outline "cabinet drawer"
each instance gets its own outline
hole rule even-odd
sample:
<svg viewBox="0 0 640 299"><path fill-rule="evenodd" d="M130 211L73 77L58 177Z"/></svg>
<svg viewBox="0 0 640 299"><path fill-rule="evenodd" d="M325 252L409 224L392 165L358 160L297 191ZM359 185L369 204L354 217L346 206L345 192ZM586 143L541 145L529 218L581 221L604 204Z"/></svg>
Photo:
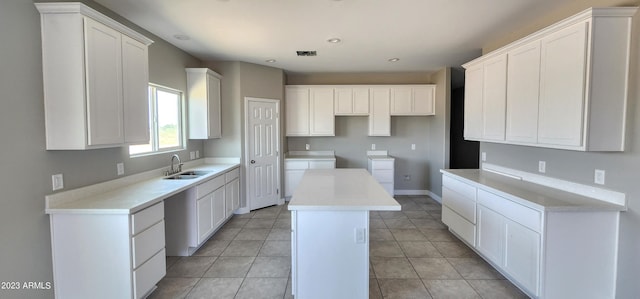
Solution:
<svg viewBox="0 0 640 299"><path fill-rule="evenodd" d="M446 206L442 206L442 222L448 226L450 230L454 232L459 236L466 242L475 248L475 237L476 229L475 225L468 221L464 218L453 211Z"/></svg>
<svg viewBox="0 0 640 299"><path fill-rule="evenodd" d="M299 169L305 170L309 168L309 162L305 160L297 160L295 161L285 161L285 170L301 170Z"/></svg>
<svg viewBox="0 0 640 299"><path fill-rule="evenodd" d="M161 221L132 238L133 256L133 269L137 268L161 249L165 246L165 221Z"/></svg>
<svg viewBox="0 0 640 299"><path fill-rule="evenodd" d="M165 249L163 249L156 254L139 268L133 272L134 288L135 298L141 298L159 282L166 274L166 256Z"/></svg>
<svg viewBox="0 0 640 299"><path fill-rule="evenodd" d="M196 198L200 198L208 194L221 187L225 184L225 175L221 175L201 184L196 187Z"/></svg>
<svg viewBox="0 0 640 299"><path fill-rule="evenodd" d="M391 169L391 171L394 167L394 161L392 160L376 160L372 162L372 168L373 170L386 169Z"/></svg>
<svg viewBox="0 0 640 299"><path fill-rule="evenodd" d="M386 170L388 169L378 170L374 169L372 172L372 176L379 182L383 183L388 182L393 182L394 175L393 170Z"/></svg>
<svg viewBox="0 0 640 299"><path fill-rule="evenodd" d="M309 161L309 169L334 169L335 167L335 161Z"/></svg>
<svg viewBox="0 0 640 299"><path fill-rule="evenodd" d="M470 199L455 191L443 186L442 191L442 201L443 205L454 211L467 220L474 224L476 223L476 202Z"/></svg>
<svg viewBox="0 0 640 299"><path fill-rule="evenodd" d="M448 188L448 189L452 190L465 197L469 200L476 201L476 188L468 184L464 183L460 181L447 176L443 176L443 186Z"/></svg>
<svg viewBox="0 0 640 299"><path fill-rule="evenodd" d="M507 199L486 191L479 189L478 192L478 203L479 203L499 213L505 217L510 219L539 233L541 232L541 214L540 212L524 206Z"/></svg>
<svg viewBox="0 0 640 299"><path fill-rule="evenodd" d="M237 168L230 171L225 174L225 182L228 183L232 181L234 179L239 177L239 168Z"/></svg>
<svg viewBox="0 0 640 299"><path fill-rule="evenodd" d="M154 205L136 213L131 216L131 227L132 231L131 234L135 235L151 226L164 218L164 201Z"/></svg>

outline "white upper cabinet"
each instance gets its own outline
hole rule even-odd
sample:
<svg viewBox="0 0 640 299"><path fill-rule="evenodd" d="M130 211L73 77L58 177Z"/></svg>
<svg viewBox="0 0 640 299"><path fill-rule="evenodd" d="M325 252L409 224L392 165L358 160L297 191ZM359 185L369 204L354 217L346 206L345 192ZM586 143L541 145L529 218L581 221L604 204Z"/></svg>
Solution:
<svg viewBox="0 0 640 299"><path fill-rule="evenodd" d="M298 86L293 85L285 87L285 92L286 136L335 136L334 123L334 101L333 88L321 87Z"/></svg>
<svg viewBox="0 0 640 299"><path fill-rule="evenodd" d="M310 89L310 108L309 113L310 117L309 136L335 136L334 105L334 90L330 87L314 87Z"/></svg>
<svg viewBox="0 0 640 299"><path fill-rule="evenodd" d="M495 140L499 141L504 140L505 132L506 83L506 55L500 55L476 64L472 67L469 67L466 72L467 76L466 80L465 95L465 138L476 140Z"/></svg>
<svg viewBox="0 0 640 299"><path fill-rule="evenodd" d="M48 150L79 150L122 146L127 144L144 143L149 141L148 102L148 61L147 46L153 42L147 38L81 3L35 3L41 15L44 95L45 104L46 146Z"/></svg>
<svg viewBox="0 0 640 299"><path fill-rule="evenodd" d="M189 127L189 139L209 139L222 137L221 124L221 90L220 88L222 76L212 70L205 68L187 68L188 111Z"/></svg>
<svg viewBox="0 0 640 299"><path fill-rule="evenodd" d="M394 86L391 90L391 94L390 111L391 115L434 115L435 107L435 85L408 85L406 86Z"/></svg>
<svg viewBox="0 0 640 299"><path fill-rule="evenodd" d="M582 22L554 33L542 39L542 56L539 111L538 115L539 121L539 131L538 142L542 144L557 145L580 147L583 143L582 134L585 108L586 78L587 63L586 59L587 53L587 41L588 23Z"/></svg>
<svg viewBox="0 0 640 299"><path fill-rule="evenodd" d="M334 115L369 115L369 88L363 87L336 87L334 90Z"/></svg>
<svg viewBox="0 0 640 299"><path fill-rule="evenodd" d="M506 129L506 140L509 142L518 142L535 144L537 142L538 128L538 114L539 92L540 70L540 41L535 41L510 51L507 55L508 59L508 65L507 100Z"/></svg>
<svg viewBox="0 0 640 299"><path fill-rule="evenodd" d="M391 136L390 123L390 87L376 87L370 89L370 106L369 127L368 136Z"/></svg>
<svg viewBox="0 0 640 299"><path fill-rule="evenodd" d="M466 69L465 108L465 138L484 141L583 151L624 151L626 114L629 82L629 69L632 16L636 13L637 7L617 7L613 8L591 8L464 65ZM486 62L506 55L507 72L502 82L495 76L495 82L487 82ZM506 85L506 110L498 102L499 90L495 88L493 96L487 93L487 85ZM506 123L506 138L500 138L499 124ZM483 112L477 112L482 98ZM478 134L477 125L481 126L482 134ZM483 73L478 72L481 65L485 68ZM487 104L487 99L494 102Z"/></svg>
<svg viewBox="0 0 640 299"><path fill-rule="evenodd" d="M286 127L286 136L309 136L309 88L294 86L286 86L285 91L285 105Z"/></svg>

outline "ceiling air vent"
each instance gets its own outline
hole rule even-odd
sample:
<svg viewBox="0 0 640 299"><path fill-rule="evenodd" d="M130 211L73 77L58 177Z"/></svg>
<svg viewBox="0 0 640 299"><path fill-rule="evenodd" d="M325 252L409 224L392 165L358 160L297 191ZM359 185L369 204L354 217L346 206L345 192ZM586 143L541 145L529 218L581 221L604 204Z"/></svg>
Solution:
<svg viewBox="0 0 640 299"><path fill-rule="evenodd" d="M299 56L317 56L317 52L315 51L296 51L298 57Z"/></svg>

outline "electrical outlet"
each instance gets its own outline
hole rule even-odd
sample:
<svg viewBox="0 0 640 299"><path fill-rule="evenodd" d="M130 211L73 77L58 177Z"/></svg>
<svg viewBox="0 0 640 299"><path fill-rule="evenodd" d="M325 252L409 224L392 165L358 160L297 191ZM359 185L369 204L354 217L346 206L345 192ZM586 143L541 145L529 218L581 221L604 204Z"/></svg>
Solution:
<svg viewBox="0 0 640 299"><path fill-rule="evenodd" d="M376 149L376 145L374 144L371 145L371 150L375 150Z"/></svg>
<svg viewBox="0 0 640 299"><path fill-rule="evenodd" d="M117 175L119 176L124 174L124 163L120 162L121 163L117 163Z"/></svg>
<svg viewBox="0 0 640 299"><path fill-rule="evenodd" d="M200 156L199 151L200 150L196 150L195 155L197 160Z"/></svg>
<svg viewBox="0 0 640 299"><path fill-rule="evenodd" d="M52 187L53 191L61 189L65 188L64 187L63 174L54 174L56 175L52 175Z"/></svg>
<svg viewBox="0 0 640 299"><path fill-rule="evenodd" d="M195 151L191 151L190 154L190 159L193 160L195 159Z"/></svg>
<svg viewBox="0 0 640 299"><path fill-rule="evenodd" d="M355 228L354 234L355 240L354 240L356 244L361 244L366 243L366 229L364 228Z"/></svg>
<svg viewBox="0 0 640 299"><path fill-rule="evenodd" d="M407 181L411 181L411 176L409 175L404 175L404 180Z"/></svg>
<svg viewBox="0 0 640 299"><path fill-rule="evenodd" d="M541 173L545 173L546 171L546 162L544 161L539 161L538 170Z"/></svg>
<svg viewBox="0 0 640 299"><path fill-rule="evenodd" d="M485 162L487 157L486 152L482 152L481 155L481 161L484 162Z"/></svg>
<svg viewBox="0 0 640 299"><path fill-rule="evenodd" d="M310 150L310 144L305 144L305 150Z"/></svg>
<svg viewBox="0 0 640 299"><path fill-rule="evenodd" d="M415 150L416 149L416 145L415 144L411 144L411 150Z"/></svg>
<svg viewBox="0 0 640 299"><path fill-rule="evenodd" d="M604 185L605 183L605 170L595 169L594 178L594 182L597 184Z"/></svg>

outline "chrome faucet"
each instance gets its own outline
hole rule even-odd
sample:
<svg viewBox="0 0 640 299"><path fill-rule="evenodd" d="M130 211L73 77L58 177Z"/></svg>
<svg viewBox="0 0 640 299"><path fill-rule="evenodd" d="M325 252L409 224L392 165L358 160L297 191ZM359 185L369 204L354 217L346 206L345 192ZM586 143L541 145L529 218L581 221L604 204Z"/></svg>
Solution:
<svg viewBox="0 0 640 299"><path fill-rule="evenodd" d="M181 163L180 157L176 154L174 154L171 158L170 170L169 171L168 175L178 173L182 171L182 167L183 163ZM174 160L176 160L176 158L178 163L177 165L177 169L174 169Z"/></svg>

